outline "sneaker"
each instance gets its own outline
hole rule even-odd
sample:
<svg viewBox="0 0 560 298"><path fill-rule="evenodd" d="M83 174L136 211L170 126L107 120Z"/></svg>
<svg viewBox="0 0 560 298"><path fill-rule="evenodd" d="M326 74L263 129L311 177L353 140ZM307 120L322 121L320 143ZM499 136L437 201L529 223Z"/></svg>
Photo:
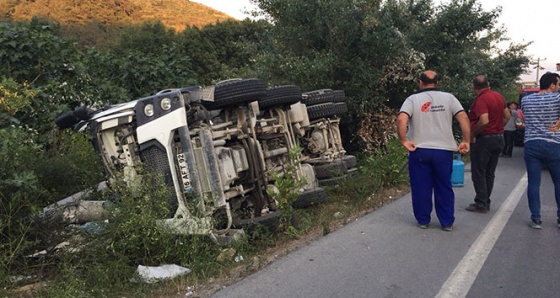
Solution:
<svg viewBox="0 0 560 298"><path fill-rule="evenodd" d="M427 229L429 228L429 224L418 224L418 227L421 229Z"/></svg>
<svg viewBox="0 0 560 298"><path fill-rule="evenodd" d="M488 211L488 209L487 208L483 208L479 207L475 204L471 204L464 209L471 212L482 213L487 213Z"/></svg>
<svg viewBox="0 0 560 298"><path fill-rule="evenodd" d="M537 220L533 219L530 224L530 227L534 229L542 229L542 220Z"/></svg>
<svg viewBox="0 0 560 298"><path fill-rule="evenodd" d="M453 230L453 226L445 226L447 227L442 227L442 230L445 231L449 232Z"/></svg>

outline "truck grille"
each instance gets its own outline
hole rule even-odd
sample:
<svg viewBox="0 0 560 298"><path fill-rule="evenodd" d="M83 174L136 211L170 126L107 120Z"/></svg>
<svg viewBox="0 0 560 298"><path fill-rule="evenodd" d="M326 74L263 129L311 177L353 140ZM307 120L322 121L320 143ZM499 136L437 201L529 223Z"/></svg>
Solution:
<svg viewBox="0 0 560 298"><path fill-rule="evenodd" d="M140 154L143 161L147 170L160 175L164 178L164 182L167 186L168 190L168 198L170 214L172 217L176 211L178 206L178 202L171 172L168 159L165 151L157 146L150 146L141 152Z"/></svg>

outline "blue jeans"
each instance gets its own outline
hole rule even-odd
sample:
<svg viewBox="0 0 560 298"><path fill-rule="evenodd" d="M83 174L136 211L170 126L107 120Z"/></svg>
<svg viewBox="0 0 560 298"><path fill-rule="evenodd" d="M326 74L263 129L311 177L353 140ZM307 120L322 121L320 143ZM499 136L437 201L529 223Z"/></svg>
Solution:
<svg viewBox="0 0 560 298"><path fill-rule="evenodd" d="M555 196L557 207L557 215L560 219L560 144L543 140L530 140L525 143L524 148L524 156L528 177L528 186L527 191L528 203L532 220L541 220L541 216L540 211L541 207L540 200L540 190L542 166L545 165L548 167L552 180L554 184Z"/></svg>
<svg viewBox="0 0 560 298"><path fill-rule="evenodd" d="M455 197L451 182L453 155L452 151L445 150L417 148L415 151L409 152L409 168L412 202L414 215L419 224L426 224L430 223L432 210L433 206L432 201L432 194L434 201L436 214L442 227L452 226L454 222L454 205Z"/></svg>

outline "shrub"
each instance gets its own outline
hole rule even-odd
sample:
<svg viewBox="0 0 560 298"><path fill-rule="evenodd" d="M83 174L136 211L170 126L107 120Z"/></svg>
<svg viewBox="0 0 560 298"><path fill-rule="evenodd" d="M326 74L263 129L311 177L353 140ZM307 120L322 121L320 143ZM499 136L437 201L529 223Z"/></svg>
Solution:
<svg viewBox="0 0 560 298"><path fill-rule="evenodd" d="M0 162L3 166L0 177L0 285L4 282L7 275L14 269L22 266L21 256L31 248L34 240L27 238L32 226L31 216L39 209L36 199L45 195L41 188L33 167L34 162L42 158L41 146L35 143L35 134L23 127L11 126L0 130Z"/></svg>

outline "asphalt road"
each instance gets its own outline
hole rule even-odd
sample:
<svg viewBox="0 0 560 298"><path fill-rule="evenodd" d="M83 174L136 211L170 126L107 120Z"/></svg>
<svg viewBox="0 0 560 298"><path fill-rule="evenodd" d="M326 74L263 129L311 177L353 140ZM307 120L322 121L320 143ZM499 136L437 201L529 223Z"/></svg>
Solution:
<svg viewBox="0 0 560 298"><path fill-rule="evenodd" d="M463 209L474 200L474 191L470 177L470 166L466 165L465 186L454 188L456 196L455 229L451 232L443 232L433 212L431 228L426 230L418 229L412 213L410 193L392 203L296 251L277 260L261 270L237 283L218 291L213 297L430 297L560 297L560 230L556 223L556 210L553 187L548 171L543 171L541 195L543 230L534 230L529 227L529 213L526 196L526 172L522 156L523 147L515 147L513 158L500 159L492 199L492 210L486 214L470 213Z"/></svg>

